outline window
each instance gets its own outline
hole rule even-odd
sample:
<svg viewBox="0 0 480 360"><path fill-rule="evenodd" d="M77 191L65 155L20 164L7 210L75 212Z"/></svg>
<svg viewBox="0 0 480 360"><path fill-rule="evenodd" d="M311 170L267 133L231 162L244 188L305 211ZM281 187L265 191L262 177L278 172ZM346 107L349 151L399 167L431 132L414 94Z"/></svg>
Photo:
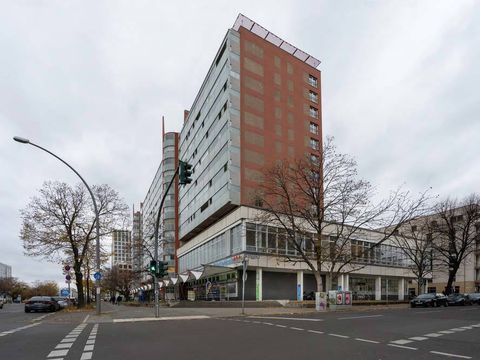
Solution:
<svg viewBox="0 0 480 360"><path fill-rule="evenodd" d="M318 86L318 82L316 77L312 75L309 74L308 82L311 86L316 87Z"/></svg>
<svg viewBox="0 0 480 360"><path fill-rule="evenodd" d="M314 107L310 106L309 111L310 116L316 118L318 118L318 109L317 109Z"/></svg>
<svg viewBox="0 0 480 360"><path fill-rule="evenodd" d="M310 141L310 147L315 150L319 150L319 141L315 139L311 138Z"/></svg>
<svg viewBox="0 0 480 360"><path fill-rule="evenodd" d="M226 44L227 46L226 42L225 42L215 62L215 66L219 66L218 65L226 49Z"/></svg>
<svg viewBox="0 0 480 360"><path fill-rule="evenodd" d="M311 122L310 125L310 132L314 134L318 135L319 131L319 126L316 124Z"/></svg>
<svg viewBox="0 0 480 360"><path fill-rule="evenodd" d="M310 90L309 93L309 97L310 101L317 103L318 103L318 97L317 93L314 92Z"/></svg>
<svg viewBox="0 0 480 360"><path fill-rule="evenodd" d="M201 209L200 207L201 212L205 211L209 204L209 201L205 202L201 207Z"/></svg>

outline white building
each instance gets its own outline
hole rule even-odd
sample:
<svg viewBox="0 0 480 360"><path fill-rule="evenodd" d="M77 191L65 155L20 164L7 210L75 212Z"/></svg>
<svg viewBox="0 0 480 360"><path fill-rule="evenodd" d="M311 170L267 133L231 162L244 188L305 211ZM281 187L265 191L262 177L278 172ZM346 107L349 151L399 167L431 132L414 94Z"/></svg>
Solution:
<svg viewBox="0 0 480 360"><path fill-rule="evenodd" d="M1 263L0 264L0 278L8 278L12 277L12 270L11 266Z"/></svg>
<svg viewBox="0 0 480 360"><path fill-rule="evenodd" d="M119 269L132 270L132 252L131 231L127 230L114 230L112 234L112 267L116 265Z"/></svg>

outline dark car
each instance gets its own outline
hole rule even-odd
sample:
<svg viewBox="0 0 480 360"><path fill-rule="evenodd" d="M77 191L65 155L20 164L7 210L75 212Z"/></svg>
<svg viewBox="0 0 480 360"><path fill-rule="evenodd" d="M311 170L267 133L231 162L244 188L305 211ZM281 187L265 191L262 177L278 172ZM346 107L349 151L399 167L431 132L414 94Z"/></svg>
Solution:
<svg viewBox="0 0 480 360"><path fill-rule="evenodd" d="M448 303L447 298L445 295L436 293L428 293L426 294L422 294L418 296L410 301L410 306L413 308L418 306L429 307L427 306L435 307L443 305L444 306L448 306Z"/></svg>
<svg viewBox="0 0 480 360"><path fill-rule="evenodd" d="M473 305L474 304L479 304L480 306L480 293L472 293L468 295Z"/></svg>
<svg viewBox="0 0 480 360"><path fill-rule="evenodd" d="M58 304L53 297L47 296L34 296L26 301L25 304L25 312L38 311L46 311L53 312L59 309L59 305Z"/></svg>
<svg viewBox="0 0 480 360"><path fill-rule="evenodd" d="M467 295L456 293L452 294L451 293L448 297L448 304L453 306L458 305L462 306L467 305L471 305L471 301L468 295Z"/></svg>

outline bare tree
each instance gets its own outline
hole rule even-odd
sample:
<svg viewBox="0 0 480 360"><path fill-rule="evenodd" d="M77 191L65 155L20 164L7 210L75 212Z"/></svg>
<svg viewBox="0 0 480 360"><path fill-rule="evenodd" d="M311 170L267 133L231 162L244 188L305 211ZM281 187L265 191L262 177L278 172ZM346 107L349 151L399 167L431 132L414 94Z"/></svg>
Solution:
<svg viewBox="0 0 480 360"><path fill-rule="evenodd" d="M448 268L448 280L446 290L447 293L451 293L453 284L457 273L460 266L475 249L476 244L480 244L480 196L476 194L472 194L462 200L447 199L438 203L434 208L435 215L431 217L429 225L430 227L429 236L432 236L435 251L438 255L438 261L446 268Z"/></svg>
<svg viewBox="0 0 480 360"><path fill-rule="evenodd" d="M430 231L430 225L427 217L422 217L420 218L414 218L405 223L401 231L395 234L394 238L394 243L401 248L404 253L411 264L410 267L417 279L417 295L422 292L421 288L424 283L427 276L432 274L435 261L435 253L432 238L433 237L428 235Z"/></svg>
<svg viewBox="0 0 480 360"><path fill-rule="evenodd" d="M118 291L121 294L128 300L130 297L130 293L133 288L135 284L139 279L140 273L136 272L129 269L122 269L117 266L113 266L112 268L107 270L103 282L104 286L113 294Z"/></svg>
<svg viewBox="0 0 480 360"><path fill-rule="evenodd" d="M424 193L414 200L409 192L398 189L387 198L374 203L375 190L370 183L358 177L357 165L354 159L347 155L338 153L332 139L328 137L323 149L315 150L307 159L278 161L275 165L265 170L254 199L255 204L262 209L257 221L279 227L286 238L288 245L296 251L296 256L285 256L286 261L306 263L315 276L317 284L317 291L322 291L321 271L327 271L334 280L340 273L348 273L365 266L359 260L364 256L366 251L372 251L394 235L403 223L422 211L427 198ZM351 245L353 240L363 237L365 230L376 230L374 240L370 248L352 251Z"/></svg>
<svg viewBox="0 0 480 360"><path fill-rule="evenodd" d="M22 223L21 236L26 255L43 258L52 262L72 261L78 293L78 306L83 307L85 303L83 285L83 275L82 268L90 252L94 249L96 236L95 227L95 216L91 199L85 188L81 183L72 188L65 183L57 182L45 182L38 196L33 197L25 209L21 210ZM93 192L98 204L100 232L100 237L111 233L116 228L120 228L127 224L129 214L128 207L116 192L107 185L93 186Z"/></svg>

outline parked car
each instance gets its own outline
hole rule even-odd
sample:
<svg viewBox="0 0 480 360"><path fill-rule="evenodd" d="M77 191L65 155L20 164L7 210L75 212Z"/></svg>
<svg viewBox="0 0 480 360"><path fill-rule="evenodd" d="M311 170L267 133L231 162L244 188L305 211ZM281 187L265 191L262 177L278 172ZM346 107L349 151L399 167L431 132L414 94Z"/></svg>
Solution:
<svg viewBox="0 0 480 360"><path fill-rule="evenodd" d="M451 305L458 305L462 306L467 305L471 305L471 301L468 295L457 293L453 293L455 294L450 294L448 297L448 304Z"/></svg>
<svg viewBox="0 0 480 360"><path fill-rule="evenodd" d="M53 312L59 309L60 307L53 297L47 296L35 296L25 301L25 312L38 311L46 311Z"/></svg>
<svg viewBox="0 0 480 360"><path fill-rule="evenodd" d="M0 299L0 309L3 309L4 301L3 299Z"/></svg>
<svg viewBox="0 0 480 360"><path fill-rule="evenodd" d="M479 304L480 306L480 293L472 293L468 295L473 305L474 304Z"/></svg>
<svg viewBox="0 0 480 360"><path fill-rule="evenodd" d="M69 304L68 298L61 297L59 296L55 296L57 297L53 297L58 304L60 309L68 308Z"/></svg>
<svg viewBox="0 0 480 360"><path fill-rule="evenodd" d="M426 294L422 294L416 297L410 301L410 305L413 309L414 308L418 306L422 306L426 307L430 306L435 307L443 305L444 306L448 306L448 303L447 298L445 295L437 293L428 293Z"/></svg>

